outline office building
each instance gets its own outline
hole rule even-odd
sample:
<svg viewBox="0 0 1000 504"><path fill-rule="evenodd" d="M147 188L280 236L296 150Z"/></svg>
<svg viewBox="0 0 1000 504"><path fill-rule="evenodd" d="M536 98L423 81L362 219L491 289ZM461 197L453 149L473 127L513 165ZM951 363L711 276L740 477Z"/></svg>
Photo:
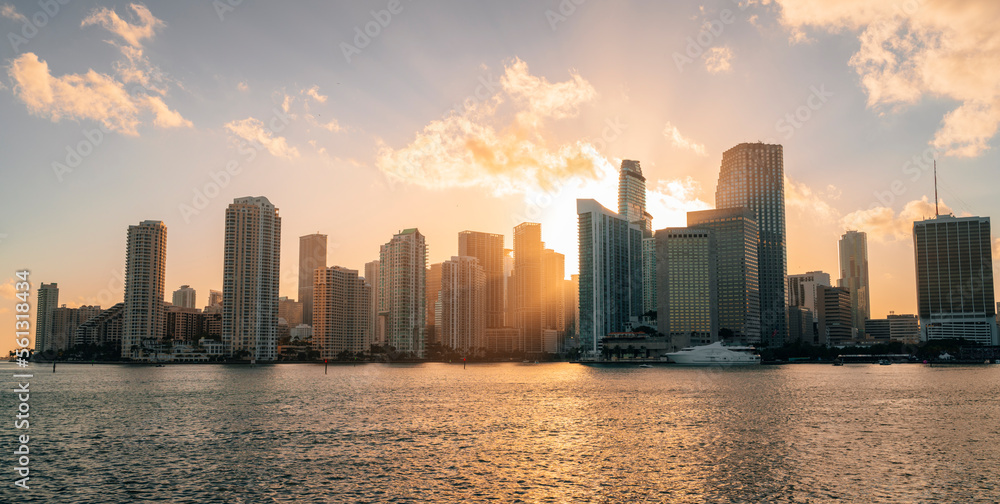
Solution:
<svg viewBox="0 0 1000 504"><path fill-rule="evenodd" d="M837 286L847 289L851 295L852 324L856 331L858 338L863 338L865 331L865 320L871 318L870 301L869 273L867 249L867 233L856 231L847 231L839 241L839 254L841 275Z"/></svg>
<svg viewBox="0 0 1000 504"><path fill-rule="evenodd" d="M504 236L500 234L486 233L466 230L459 233L458 238L458 257L473 257L477 258L486 275L486 327L501 327L505 326L504 313L505 299Z"/></svg>
<svg viewBox="0 0 1000 504"><path fill-rule="evenodd" d="M453 256L450 260L443 262L440 269L440 289L438 300L440 319L436 321L436 329L442 344L464 355L474 354L486 348L485 332L486 326L487 285L485 272L477 257Z"/></svg>
<svg viewBox="0 0 1000 504"><path fill-rule="evenodd" d="M311 326L313 311L313 293L314 271L319 268L327 268L327 235L318 233L299 237L298 287L298 302L302 303L302 322Z"/></svg>
<svg viewBox="0 0 1000 504"><path fill-rule="evenodd" d="M385 345L393 348L396 352L407 353L419 358L425 357L426 331L426 286L427 248L425 238L415 227L398 232L389 242L381 246L379 264L379 314Z"/></svg>
<svg viewBox="0 0 1000 504"><path fill-rule="evenodd" d="M673 347L677 348L710 343L718 340L719 330L718 262L717 255L718 249L713 231L709 229L689 228L667 228L656 231L658 306L657 328L660 333L670 338Z"/></svg>
<svg viewBox="0 0 1000 504"><path fill-rule="evenodd" d="M542 252L542 328L556 331L561 336L566 328L565 298L563 292L565 277L565 255L546 248Z"/></svg>
<svg viewBox="0 0 1000 504"><path fill-rule="evenodd" d="M818 321L817 325L819 344L829 346L842 346L851 344L855 337L855 333L852 323L851 300L850 293L846 288L821 286L817 286Z"/></svg>
<svg viewBox="0 0 1000 504"><path fill-rule="evenodd" d="M290 299L285 296L280 296L278 302L278 317L285 320L289 327L292 328L304 323L304 304L298 301Z"/></svg>
<svg viewBox="0 0 1000 504"><path fill-rule="evenodd" d="M121 357L142 360L147 358L153 346L159 344L164 336L164 303L167 227L160 221L146 220L137 225L128 226L124 303Z"/></svg>
<svg viewBox="0 0 1000 504"><path fill-rule="evenodd" d="M520 338L519 348L526 353L542 353L543 305L543 244L541 238L541 224L525 222L514 227L514 266L513 271L514 283L515 327L519 330Z"/></svg>
<svg viewBox="0 0 1000 504"><path fill-rule="evenodd" d="M819 271L813 271L802 274L786 275L786 292L788 296L788 305L794 307L799 307L809 310L813 315L814 321L818 320L817 286L832 286L830 274Z"/></svg>
<svg viewBox="0 0 1000 504"><path fill-rule="evenodd" d="M337 266L326 268L318 268L314 270L314 312L312 338L313 346L319 349L322 359L333 359L348 353L352 359L359 352L367 351L366 344L370 339L368 332L370 328L369 319L371 308L371 287L357 271Z"/></svg>

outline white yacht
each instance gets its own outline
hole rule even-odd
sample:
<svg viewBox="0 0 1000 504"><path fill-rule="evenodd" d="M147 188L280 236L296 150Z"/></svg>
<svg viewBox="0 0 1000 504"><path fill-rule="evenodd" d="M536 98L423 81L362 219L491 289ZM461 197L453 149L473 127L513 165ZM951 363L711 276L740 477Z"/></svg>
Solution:
<svg viewBox="0 0 1000 504"><path fill-rule="evenodd" d="M721 342L716 342L708 345L688 347L676 352L666 354L673 363L684 365L720 365L724 366L745 365L756 365L761 363L761 359L753 346L723 346Z"/></svg>

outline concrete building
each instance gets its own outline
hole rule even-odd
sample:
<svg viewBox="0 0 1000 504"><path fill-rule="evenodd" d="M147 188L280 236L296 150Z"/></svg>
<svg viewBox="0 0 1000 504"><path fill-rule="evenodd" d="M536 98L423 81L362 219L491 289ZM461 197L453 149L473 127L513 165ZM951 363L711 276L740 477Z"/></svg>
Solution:
<svg viewBox="0 0 1000 504"><path fill-rule="evenodd" d="M380 345L384 344L384 333L380 333L379 328L379 280L380 264L378 260L373 260L365 264L365 280L372 288L371 305L369 317L369 340L366 345L366 351L370 350L371 345Z"/></svg>
<svg viewBox="0 0 1000 504"><path fill-rule="evenodd" d="M656 312L657 308L656 265L656 242L654 237L650 235L642 238L642 292L643 306L642 311L644 315L651 312Z"/></svg>
<svg viewBox="0 0 1000 504"><path fill-rule="evenodd" d="M369 319L370 311L371 287L357 271L337 266L327 268L317 268L314 272L314 312L312 341L314 348L318 348L323 359L333 359L345 351L354 354L368 350L366 344L370 339L368 332L370 328Z"/></svg>
<svg viewBox="0 0 1000 504"><path fill-rule="evenodd" d="M415 227L398 232L391 240L380 247L379 292L379 316L382 320L385 344L392 347L398 352L407 352L419 358L425 357L426 333L426 283L427 249L425 238Z"/></svg>
<svg viewBox="0 0 1000 504"><path fill-rule="evenodd" d="M38 353L51 349L52 319L53 310L58 307L59 291L57 283L41 283L37 293L38 301L36 308L34 351Z"/></svg>
<svg viewBox="0 0 1000 504"><path fill-rule="evenodd" d="M204 312L214 311L216 307L221 314L221 310L223 299L223 295L221 291L215 290L209 290L209 298L206 307L203 311Z"/></svg>
<svg viewBox="0 0 1000 504"><path fill-rule="evenodd" d="M515 288L514 294L515 316L515 327L520 331L520 349L528 353L542 353L543 305L543 253L544 247L541 237L541 224L525 222L514 227L514 266L513 273Z"/></svg>
<svg viewBox="0 0 1000 504"><path fill-rule="evenodd" d="M942 215L933 219L914 222L913 227L916 273L916 288L922 341L939 339L962 338L986 345L999 345L994 289L990 221L989 217L967 217L957 218L950 215Z"/></svg>
<svg viewBox="0 0 1000 504"><path fill-rule="evenodd" d="M78 308L68 308L64 305L52 310L52 328L50 350L57 353L67 351L74 345L76 333L80 325L100 314L101 310L101 306L82 306Z"/></svg>
<svg viewBox="0 0 1000 504"><path fill-rule="evenodd" d="M652 232L652 223L646 208L646 180L642 173L640 162L635 160L623 160L619 171L618 215L630 223L637 224L643 232L643 236L650 236Z"/></svg>
<svg viewBox="0 0 1000 504"><path fill-rule="evenodd" d="M500 234L486 233L466 230L458 233L458 257L476 257L486 276L486 327L504 327L505 323L504 316L505 296L504 253L504 236Z"/></svg>
<svg viewBox="0 0 1000 504"><path fill-rule="evenodd" d="M819 312L817 325L819 336L819 344L829 346L841 346L851 344L855 337L855 333L852 323L851 300L850 293L845 289L837 287L818 286L817 291Z"/></svg>
<svg viewBox="0 0 1000 504"><path fill-rule="evenodd" d="M299 323L312 324L313 308L313 293L314 271L319 268L327 268L327 234L318 234L303 235L299 239L298 288L298 302L302 303L302 322L294 323L293 327Z"/></svg>
<svg viewBox="0 0 1000 504"><path fill-rule="evenodd" d="M436 327L443 344L465 355L470 355L486 349L486 338L485 340L487 293L486 273L476 257L455 256L441 264L440 292L438 298L441 319L436 321Z"/></svg>
<svg viewBox="0 0 1000 504"><path fill-rule="evenodd" d="M117 303L110 308L102 311L98 314L83 322L78 326L75 332L73 345L92 345L121 344L122 338L122 328L124 309L124 303Z"/></svg>
<svg viewBox="0 0 1000 504"><path fill-rule="evenodd" d="M740 144L724 152L716 194L716 204L719 209L746 207L754 212L754 218L757 223L759 239L757 257L758 261L762 343L766 346L782 346L787 334L785 314L786 237L783 162L783 149L781 145L771 145L758 142Z"/></svg>
<svg viewBox="0 0 1000 504"><path fill-rule="evenodd" d="M225 237L223 279L223 301L222 342L227 345L228 353L236 358L254 361L273 361L277 360L278 320L278 300L279 296L281 221L277 208L265 197L238 197L228 207L225 214Z"/></svg>
<svg viewBox="0 0 1000 504"><path fill-rule="evenodd" d="M189 308L185 308L177 305L173 305L165 308L165 324L164 333L165 339L169 339L177 342L184 341L193 342L202 337L207 336L206 323L206 315L197 309Z"/></svg>
<svg viewBox="0 0 1000 504"><path fill-rule="evenodd" d="M865 331L865 320L871 318L869 273L867 249L867 233L856 231L847 231L839 241L840 275L838 286L847 289L851 294L852 323L858 334L858 338L863 338Z"/></svg>
<svg viewBox="0 0 1000 504"><path fill-rule="evenodd" d="M439 343L444 344L437 332L437 322L436 318L437 310L437 304L442 285L442 263L436 263L428 266L426 274L425 305L426 340L427 344L435 344Z"/></svg>
<svg viewBox="0 0 1000 504"><path fill-rule="evenodd" d="M830 274L819 271L813 271L809 273L789 275L786 276L786 292L788 296L788 305L794 307L800 307L808 310L813 314L814 322L818 320L817 288L820 286L832 286Z"/></svg>
<svg viewBox="0 0 1000 504"><path fill-rule="evenodd" d="M676 348L710 343L718 340L719 330L718 270L717 247L713 231L709 229L689 228L667 228L656 231L655 235L657 242L658 332L669 337Z"/></svg>
<svg viewBox="0 0 1000 504"><path fill-rule="evenodd" d="M565 278L565 255L546 248L542 253L542 324L543 330L548 329L555 330L561 337L566 329L565 297L563 293Z"/></svg>
<svg viewBox="0 0 1000 504"><path fill-rule="evenodd" d="M599 341L609 333L623 331L631 318L641 316L643 308L642 287L642 244L643 232L639 225L630 222L591 199L577 199L579 233L579 341L581 350L586 354L597 357Z"/></svg>
<svg viewBox="0 0 1000 504"><path fill-rule="evenodd" d="M142 360L147 359L148 349L160 343L164 336L164 303L167 227L160 221L146 220L137 225L128 226L127 243L123 323L121 357Z"/></svg>
<svg viewBox="0 0 1000 504"><path fill-rule="evenodd" d="M761 340L760 304L758 283L759 277L757 256L758 230L753 212L746 207L690 212L686 215L688 228L706 229L711 230L715 248L717 292L718 296L718 317L720 336L724 334L734 342L757 345Z"/></svg>
<svg viewBox="0 0 1000 504"><path fill-rule="evenodd" d="M294 327L305 323L305 308L304 303L281 296L278 301L278 317L286 320L289 327ZM312 287L308 292L312 293Z"/></svg>
<svg viewBox="0 0 1000 504"><path fill-rule="evenodd" d="M787 309L787 322L789 330L789 336L788 341L793 342L798 341L810 344L816 344L817 340L813 313L809 309L798 306L789 306Z"/></svg>
<svg viewBox="0 0 1000 504"><path fill-rule="evenodd" d="M172 298L172 304L179 307L191 309L196 309L196 291L188 285L183 285L177 290L173 291Z"/></svg>

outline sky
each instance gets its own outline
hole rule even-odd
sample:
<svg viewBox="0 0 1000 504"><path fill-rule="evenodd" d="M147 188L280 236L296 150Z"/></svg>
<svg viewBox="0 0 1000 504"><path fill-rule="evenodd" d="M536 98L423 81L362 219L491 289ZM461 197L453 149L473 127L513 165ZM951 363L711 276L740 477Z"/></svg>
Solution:
<svg viewBox="0 0 1000 504"><path fill-rule="evenodd" d="M997 187L1000 110L1000 4L991 0L958 2L933 0L815 0L415 2L408 0L352 2L269 2L250 0L133 3L92 0L42 6L36 1L0 2L0 323L13 326L15 270L28 269L33 293L42 282L58 282L61 304L110 306L122 300L127 226L146 220L162 220L168 228L165 298L184 283L196 288L202 306L210 289L222 290L224 208L236 197L267 196L282 216L281 294L296 298L298 237L316 232L329 235L328 264L360 270L397 231L415 226L427 236L430 263L457 255L457 232L467 229L504 234L511 248L513 225L540 221L546 246L566 255L566 275L578 271L575 199L592 198L616 210L617 170L622 158L641 161L655 228L685 225L685 211L712 208L723 150L743 142L781 143L785 155L788 273L822 270L839 277L837 240L848 228L868 232L873 317L916 312L911 222L934 215L933 160L937 159L941 210L959 215L1000 216ZM1000 258L1000 234L993 232L993 257Z"/></svg>

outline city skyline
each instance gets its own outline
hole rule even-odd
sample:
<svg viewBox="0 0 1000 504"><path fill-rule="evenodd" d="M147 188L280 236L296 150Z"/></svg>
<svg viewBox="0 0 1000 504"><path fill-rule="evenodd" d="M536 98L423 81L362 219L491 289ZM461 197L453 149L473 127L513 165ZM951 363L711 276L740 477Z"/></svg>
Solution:
<svg viewBox="0 0 1000 504"><path fill-rule="evenodd" d="M772 141L784 147L789 275L814 271L839 272L836 240L849 229L868 232L872 317L917 312L911 223L933 216L933 189L926 154L939 146L942 211L963 215L1000 216L992 177L999 159L993 133L971 131L976 117L992 117L976 80L965 91L908 76L908 96L889 86L880 95L862 78L877 75L861 36L892 10L892 2L855 13L815 13L799 2L781 1L769 6L721 1L702 5L580 5L561 21L557 4L525 7L525 20L513 20L491 6L461 6L440 20L410 3L348 63L340 48L385 5L345 6L321 44L306 44L294 33L287 42L247 40L245 29L266 33L269 21L286 22L291 13L307 25L332 18L322 7L314 16L265 5L243 5L230 12L189 12L172 4L66 6L24 44L4 44L0 108L6 182L0 193L11 208L33 208L0 216L0 255L9 272L0 274L7 297L14 268L30 268L34 284L59 283L61 305L111 307L124 299L122 235L127 226L146 219L160 220L171 230L165 284L167 293L187 284L200 293L223 289L223 225L226 205L243 196L268 196L286 218L278 293L298 299L298 237L317 232L330 236L327 263L361 271L391 234L414 226L427 236L428 263L440 263L458 254L453 237L462 229L505 235L504 248L513 248L513 227L522 222L540 222L545 246L565 255L565 278L579 271L575 199L585 198L615 209L621 160L642 162L654 230L685 225L685 212L719 207L714 196L724 150L743 142ZM475 56L429 58L423 70L408 63L410 39L432 50L442 46L420 33L460 18L468 30L510 41L507 46L474 40ZM905 17L917 34L948 32L947 23L961 17L969 38L987 29L969 14L989 20L997 7L981 1L961 10L929 3ZM76 98L101 96L69 83L92 69L97 80L125 90L142 83L147 105L128 95L97 101L92 111L78 108ZM652 53L609 36L619 24L640 34L662 60L640 78L628 74ZM16 33L38 8L18 2L0 18L0 29ZM531 139L517 166L497 161L515 145L514 126L523 126ZM249 56L200 49L230 38L244 40ZM704 47L698 41L705 22L723 29ZM481 136L462 131L455 116L485 129ZM260 54L278 71L252 71ZM705 55L683 62L690 40ZM440 159L417 148L426 143L442 146ZM211 78L191 72L199 65L219 69ZM283 48L321 46L286 58ZM400 82L380 84L387 72L402 74ZM1000 254L996 233L991 238L994 259ZM770 70L757 70L763 61L778 61ZM13 320L8 307L2 307L0 320Z"/></svg>

